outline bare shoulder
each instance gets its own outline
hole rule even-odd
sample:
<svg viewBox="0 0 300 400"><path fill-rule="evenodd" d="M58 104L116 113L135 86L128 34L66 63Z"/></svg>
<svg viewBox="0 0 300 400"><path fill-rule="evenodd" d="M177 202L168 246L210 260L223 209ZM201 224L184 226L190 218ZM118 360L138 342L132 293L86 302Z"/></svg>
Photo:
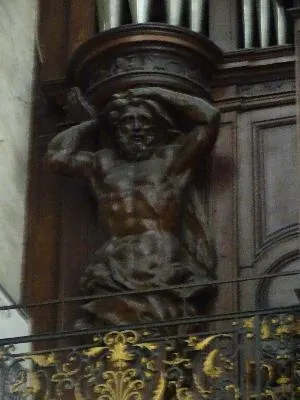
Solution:
<svg viewBox="0 0 300 400"><path fill-rule="evenodd" d="M172 161L180 152L185 142L181 139L171 144L165 145L158 148L154 155L155 158L159 158L165 160L168 164L168 161Z"/></svg>
<svg viewBox="0 0 300 400"><path fill-rule="evenodd" d="M117 158L114 151L111 149L100 149L95 153L95 157L96 167L97 169L97 166L101 169L102 173L107 173L111 168L115 167L118 162Z"/></svg>

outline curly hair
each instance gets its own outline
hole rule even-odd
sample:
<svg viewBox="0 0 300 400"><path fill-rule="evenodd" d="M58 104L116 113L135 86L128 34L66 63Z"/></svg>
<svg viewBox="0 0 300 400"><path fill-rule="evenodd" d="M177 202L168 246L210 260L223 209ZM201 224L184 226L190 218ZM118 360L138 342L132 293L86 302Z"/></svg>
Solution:
<svg viewBox="0 0 300 400"><path fill-rule="evenodd" d="M174 130L175 128L174 122L173 122L168 113L160 102L153 100L140 97L133 97L126 94L118 94L114 95L112 99L105 107L101 112L101 116L107 119L109 124L114 126L118 125L121 116L124 110L128 106L145 106L149 109L151 113L157 120L159 124L162 129L170 130Z"/></svg>

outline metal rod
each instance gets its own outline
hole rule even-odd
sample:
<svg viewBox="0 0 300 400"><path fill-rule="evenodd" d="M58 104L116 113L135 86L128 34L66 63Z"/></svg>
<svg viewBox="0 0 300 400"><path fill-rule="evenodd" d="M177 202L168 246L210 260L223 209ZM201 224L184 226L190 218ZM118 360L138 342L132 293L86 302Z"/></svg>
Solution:
<svg viewBox="0 0 300 400"><path fill-rule="evenodd" d="M300 306L289 306L287 307L282 307L262 309L249 311L235 312L215 315L210 317L199 316L191 317L180 317L164 321L156 321L133 324L127 324L115 326L108 326L104 328L95 329L60 331L54 334L47 333L36 335L20 336L0 339L0 347L6 345L24 343L46 340L54 340L79 336L90 335L95 335L109 332L113 330L119 331L124 330L132 330L148 328L153 328L177 326L191 324L197 324L203 322L223 321L237 319L247 318L260 315L265 316L275 314L283 314L300 313Z"/></svg>
<svg viewBox="0 0 300 400"><path fill-rule="evenodd" d="M264 48L269 46L270 38L270 0L257 0L257 12L258 16L259 36L260 45L263 49Z"/></svg>
<svg viewBox="0 0 300 400"><path fill-rule="evenodd" d="M39 350L27 352L17 353L15 352L10 354L10 358L20 358L25 356L29 354L32 355L44 354L65 352L68 351L78 351L82 350L89 349L95 346L95 343L90 343L90 344L70 346L48 348L45 350ZM148 337L143 338L143 342L167 342L172 340L181 339L187 339L191 336L197 336L198 338L205 337L213 335L220 334L220 329L216 330L210 330L198 332L198 331L194 332L194 331L184 334L171 335L167 335L153 338L154 337L146 338ZM235 333L238 331L232 328L230 329L222 330L222 333L231 334Z"/></svg>
<svg viewBox="0 0 300 400"><path fill-rule="evenodd" d="M262 358L262 354L261 337L261 320L260 315L255 315L254 318L254 329L255 347L254 351L255 363L255 393L257 393L258 394L262 392L261 371L262 361L261 363ZM262 399L262 398L259 394L258 398L258 399Z"/></svg>
<svg viewBox="0 0 300 400"><path fill-rule="evenodd" d="M205 10L206 0L189 0L190 3L189 8L189 25L190 29L196 32L200 32L203 30L203 26L204 16Z"/></svg>
<svg viewBox="0 0 300 400"><path fill-rule="evenodd" d="M287 43L287 23L284 6L282 0L273 0L274 12L275 20L275 24L277 43L279 45L283 45Z"/></svg>
<svg viewBox="0 0 300 400"><path fill-rule="evenodd" d="M168 24L173 25L181 25L183 6L183 0L175 0L177 1L171 0L165 0L166 4L167 20Z"/></svg>
<svg viewBox="0 0 300 400"><path fill-rule="evenodd" d="M132 22L137 23L144 23L149 22L150 16L150 10L151 0L129 0L130 9L132 18Z"/></svg>
<svg viewBox="0 0 300 400"><path fill-rule="evenodd" d="M97 4L99 31L104 31L121 25L121 12L123 0L96 0Z"/></svg>
<svg viewBox="0 0 300 400"><path fill-rule="evenodd" d="M243 0L243 20L244 40L244 47L247 48L251 48L253 45L253 0Z"/></svg>
<svg viewBox="0 0 300 400"><path fill-rule="evenodd" d="M155 288L136 291L126 291L107 294L99 295L79 296L71 297L67 297L63 300L65 304L106 298L130 295L135 295L153 293L161 292L185 288L201 287L206 286L212 286L251 281L259 280L282 277L298 275L300 274L300 271L291 271L285 272L260 275L249 277L235 279L225 280L217 280L210 282L198 284L198 283L182 285L170 286L162 288ZM45 306L50 305L56 305L61 303L61 301L57 299L37 303L23 304L19 304L4 306L0 306L0 311L12 310L16 309L27 309Z"/></svg>

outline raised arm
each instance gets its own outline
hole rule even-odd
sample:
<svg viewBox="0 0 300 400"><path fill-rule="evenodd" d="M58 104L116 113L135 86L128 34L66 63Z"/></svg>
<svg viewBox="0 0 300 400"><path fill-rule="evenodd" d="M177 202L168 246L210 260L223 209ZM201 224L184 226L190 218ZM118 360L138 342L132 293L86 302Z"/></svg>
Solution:
<svg viewBox="0 0 300 400"><path fill-rule="evenodd" d="M49 163L53 168L54 170L63 174L87 177L91 175L95 162L95 153L86 151L80 150L83 140L94 134L95 129L97 125L97 120L90 120L70 128L58 134L50 143L48 147L48 151L46 156Z"/></svg>
<svg viewBox="0 0 300 400"><path fill-rule="evenodd" d="M214 107L202 98L157 87L151 87L147 88L136 88L128 91L128 96L149 98L170 105L180 114L195 126L184 138L183 147L179 152L178 156L169 169L169 173L180 173L191 166L191 163L198 157L208 154L212 149L217 138L220 121L220 112Z"/></svg>
<svg viewBox="0 0 300 400"><path fill-rule="evenodd" d="M220 124L220 115L218 111L206 102L204 102L203 108L206 118L201 125L197 125L189 132L184 141L183 146L178 155L170 167L169 172L175 174L181 173L192 166L192 165L197 159L210 153L216 141Z"/></svg>

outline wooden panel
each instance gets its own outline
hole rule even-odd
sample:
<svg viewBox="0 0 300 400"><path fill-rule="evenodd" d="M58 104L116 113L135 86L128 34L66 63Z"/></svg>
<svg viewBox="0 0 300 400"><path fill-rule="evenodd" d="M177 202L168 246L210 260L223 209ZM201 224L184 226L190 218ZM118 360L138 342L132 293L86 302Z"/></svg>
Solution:
<svg viewBox="0 0 300 400"><path fill-rule="evenodd" d="M270 108L242 113L238 120L238 167L239 237L239 257L241 267L251 266L256 256L263 246L267 244L272 231L284 228L288 230L290 225L297 222L295 215L295 196L293 191L295 187L295 144L292 144L295 139L295 108L291 106L276 108ZM290 210L286 214L286 202Z"/></svg>
<svg viewBox="0 0 300 400"><path fill-rule="evenodd" d="M60 329L74 329L75 320L80 316L80 307L82 303L63 304L65 298L80 295L80 279L94 254L97 246L97 234L98 222L97 217L96 202L92 195L89 185L83 181L72 178L63 178L63 184L61 210L62 214L61 224L60 269L61 270L60 279L59 297L63 305L60 311L59 323Z"/></svg>
<svg viewBox="0 0 300 400"><path fill-rule="evenodd" d="M300 142L299 138L300 122L300 114L299 110L300 100L300 0L295 0L295 4L298 8L295 10L296 14L294 18L295 22L295 28L294 32L295 38L295 44L296 64L295 68L296 74L296 82L297 104L298 110L297 115L297 131L298 135L297 148L297 152L298 156L297 161L298 168L300 165ZM297 197L300 198L300 185L298 185ZM300 220L300 212L299 214L299 222ZM299 242L299 249L300 247L300 240Z"/></svg>
<svg viewBox="0 0 300 400"><path fill-rule="evenodd" d="M282 288L278 291L277 304L282 300L282 307L287 300L286 292L288 283L293 283L290 287L290 292L289 300L292 305L295 300L295 294L293 290L299 281L298 276L281 277L274 279L261 279L261 276L268 274L279 274L291 265L291 269L296 270L299 266L299 234L296 230L295 233L285 237L278 238L278 240L273 241L272 246L264 249L256 258L253 264L247 268L239 269L240 277L246 280L241 282L240 287L240 292L242 295L240 298L240 306L241 310L254 310L258 308L263 308L275 306L274 300L275 294L271 294L272 298L268 295L270 284L274 281L276 286L278 284ZM293 261L298 259L298 264ZM281 279L283 284L280 285ZM249 280L245 279L253 278Z"/></svg>
<svg viewBox="0 0 300 400"><path fill-rule="evenodd" d="M42 62L41 73L41 80L59 79L63 77L65 73L65 68L67 56L66 46L67 34L68 31L67 26L67 20L66 16L67 10L67 0L40 0L40 11L39 34L39 45L41 53Z"/></svg>
<svg viewBox="0 0 300 400"><path fill-rule="evenodd" d="M257 239L258 240L257 247L261 247L270 235L291 225L298 222L298 203L296 181L296 147L297 149L295 118L288 118L272 119L266 122L254 123L253 128L254 154L253 160L255 176L255 208Z"/></svg>
<svg viewBox="0 0 300 400"><path fill-rule="evenodd" d="M292 275L288 276L284 276L273 279L271 279L267 288L266 298L266 302L269 307L287 307L293 305L295 306L299 304L299 301L296 295L296 289L300 289L300 280L299 275ZM300 265L299 254L298 258L290 261L279 270L278 273L281 273L297 271L300 275Z"/></svg>
<svg viewBox="0 0 300 400"><path fill-rule="evenodd" d="M220 131L213 158L211 177L210 203L211 211L210 210L213 235L216 245L218 260L217 276L219 280L231 280L237 278L237 267L236 230L236 196L235 171L236 167L235 162L236 133L235 128L235 113L223 115L223 120ZM224 284L219 286L219 293L216 305L217 314L235 311L237 309L236 284Z"/></svg>
<svg viewBox="0 0 300 400"><path fill-rule="evenodd" d="M95 4L95 0L70 0L69 10L68 33L68 55L71 55L72 53L79 45L93 36L95 32L95 11L96 13Z"/></svg>
<svg viewBox="0 0 300 400"><path fill-rule="evenodd" d="M239 230L238 243L239 265L239 276L244 279L253 278L240 284L240 293L244 294L240 298L241 310L253 310L258 307L267 307L270 303L260 301L263 282L259 277L264 274L280 272L280 267L275 267L288 253L297 251L298 246L297 235L297 216L298 200L296 194L296 140L295 109L294 105L281 107L263 109L242 113L238 119L238 145L237 150L238 170L238 222Z"/></svg>
<svg viewBox="0 0 300 400"><path fill-rule="evenodd" d="M40 114L43 100L36 91L36 104L39 104L39 108L35 107L35 112L33 120L32 139L29 168L29 175L26 228L27 232L26 238L24 272L23 299L24 303L34 303L45 302L57 298L57 284L59 273L58 261L59 239L60 197L60 179L51 172L44 161L44 156L48 139L41 140L41 131L47 139L48 137L47 132L54 130L55 123L50 116L43 115L43 120ZM32 320L32 328L34 333L43 333L56 330L56 314L57 308L54 304L28 310L30 316Z"/></svg>

